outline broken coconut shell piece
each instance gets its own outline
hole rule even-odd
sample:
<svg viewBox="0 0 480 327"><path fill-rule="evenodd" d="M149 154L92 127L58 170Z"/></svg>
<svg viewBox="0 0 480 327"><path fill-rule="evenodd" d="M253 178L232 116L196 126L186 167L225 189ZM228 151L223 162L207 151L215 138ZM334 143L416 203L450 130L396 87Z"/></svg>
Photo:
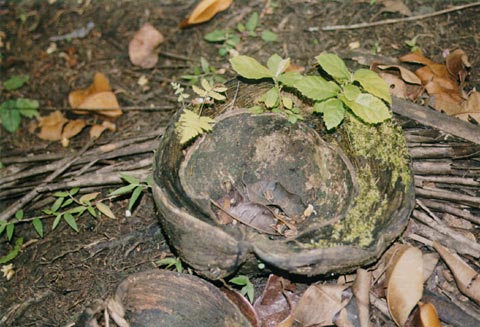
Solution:
<svg viewBox="0 0 480 327"><path fill-rule="evenodd" d="M414 193L407 149L400 129L391 120L377 126L366 125L350 115L334 132L327 132L318 116L308 114L305 108L305 121L292 124L281 114L271 113L252 115L247 110L262 91L260 86L244 85L228 91L227 96L237 93L235 105L228 103L203 111L217 120L212 132L204 135L186 147L180 144L175 128L180 112L174 117L161 140L155 157L153 194L160 213L159 218L170 244L181 258L201 275L211 279L223 278L240 268L250 272L257 267L257 258L274 267L294 274L309 275L347 272L375 261L405 228L414 202Z"/></svg>
<svg viewBox="0 0 480 327"><path fill-rule="evenodd" d="M218 327L229 326L233 327L254 326L247 317L249 313L244 312L221 291L215 286L195 276L164 270L156 269L132 274L120 283L116 290L115 295L105 301L99 300L95 302L84 311L75 325L84 327L101 325L107 315L119 326L142 327L166 326L173 327L193 326L202 327Z"/></svg>

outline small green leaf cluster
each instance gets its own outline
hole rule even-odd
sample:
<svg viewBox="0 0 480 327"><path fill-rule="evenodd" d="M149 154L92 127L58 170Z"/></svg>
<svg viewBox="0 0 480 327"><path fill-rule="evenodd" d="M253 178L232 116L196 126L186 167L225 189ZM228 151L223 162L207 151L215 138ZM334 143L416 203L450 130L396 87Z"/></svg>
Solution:
<svg viewBox="0 0 480 327"><path fill-rule="evenodd" d="M16 258L18 254L19 254L23 244L23 238L21 237L16 239L14 247L10 250L7 254L0 258L0 264L4 264L9 262Z"/></svg>
<svg viewBox="0 0 480 327"><path fill-rule="evenodd" d="M210 132L215 121L214 119L205 116L201 116L193 111L185 108L177 123L176 129L180 136L180 144L185 144L191 140L202 134L206 132Z"/></svg>
<svg viewBox="0 0 480 327"><path fill-rule="evenodd" d="M181 78L188 81L191 85L199 83L201 79L206 79L210 84L221 83L225 83L226 79L221 76L225 73L225 69L217 69L208 62L204 57L200 57L200 66L196 65L193 66L193 74L182 75Z"/></svg>
<svg viewBox="0 0 480 327"><path fill-rule="evenodd" d="M19 128L22 117L31 118L39 115L37 110L39 106L38 101L24 98L17 98L4 101L0 104L0 119L3 127L9 132L13 133ZM3 86L6 91L12 91L21 88L29 79L29 75L22 76L14 76L3 83Z"/></svg>
<svg viewBox="0 0 480 327"><path fill-rule="evenodd" d="M241 22L238 23L235 30L231 29L223 29L215 30L205 35L204 39L209 42L222 44L218 52L221 57L225 56L239 44L241 40L250 37L257 37L258 35L256 30L259 26L259 14L254 11L245 24ZM278 40L278 35L270 30L263 30L260 36L265 42L274 42Z"/></svg>
<svg viewBox="0 0 480 327"><path fill-rule="evenodd" d="M253 285L247 276L243 275L239 275L229 280L229 283L242 287L240 291L241 294L247 297L250 302L253 303L254 299L254 287Z"/></svg>
<svg viewBox="0 0 480 327"><path fill-rule="evenodd" d="M261 106L256 106L251 109L253 113L262 113L265 109L284 113L292 123L302 118L299 109L295 107L291 98L282 91L284 88L297 91L304 97L313 103L313 112L322 114L327 129L332 129L338 126L344 119L346 110L350 111L364 122L370 124L377 124L392 117L388 105L392 104L388 86L375 72L367 69L360 69L351 74L342 59L335 54L321 53L316 59L321 71L328 77L304 75L294 71L290 72L286 71L290 63L290 58L283 59L275 53L268 59L266 67L250 56L239 55L230 60L233 69L241 76L248 79L257 80L271 79L275 85L265 93L260 99Z"/></svg>
<svg viewBox="0 0 480 327"><path fill-rule="evenodd" d="M130 197L127 211L126 216L130 216L133 209L135 205L139 200L140 196L143 192L151 187L151 182L149 178L145 182L141 182L138 178L125 174L120 174L121 178L129 184L113 191L108 195L113 196L118 196L127 194L131 193Z"/></svg>
<svg viewBox="0 0 480 327"><path fill-rule="evenodd" d="M155 266L160 267L164 266L165 269L175 268L177 272L181 273L185 270L184 269L182 262L180 258L172 257L167 257L154 262Z"/></svg>
<svg viewBox="0 0 480 327"><path fill-rule="evenodd" d="M151 187L151 182L148 178L144 183L132 176L125 174L121 174L121 178L129 184L111 192L107 198L102 199L98 199L100 192L88 193L76 198L80 190L78 187L67 191L63 191L55 192L52 196L56 198L51 207L43 210L44 215L26 219L23 210L18 210L15 214L15 221L8 222L4 221L0 221L0 237L4 232L9 242L11 241L14 235L16 224L31 222L36 232L40 237L44 238L44 219L53 218L52 230L56 229L63 219L68 225L68 226L77 232L80 232L76 221L83 213L87 212L95 218L102 214L112 219L116 218L109 206L104 203L105 200L131 193L127 213L128 217L133 209L143 191ZM16 241L15 247L5 256L0 259L0 263L4 263L13 260L17 255L24 239L20 237Z"/></svg>

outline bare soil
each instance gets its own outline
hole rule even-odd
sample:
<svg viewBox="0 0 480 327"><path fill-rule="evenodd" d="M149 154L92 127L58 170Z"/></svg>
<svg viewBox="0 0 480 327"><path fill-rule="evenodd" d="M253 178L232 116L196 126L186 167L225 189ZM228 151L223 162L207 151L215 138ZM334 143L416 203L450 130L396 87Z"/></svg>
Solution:
<svg viewBox="0 0 480 327"><path fill-rule="evenodd" d="M90 83L95 72L102 72L108 77L122 107L140 107L145 109L128 110L116 122L118 131L105 133L94 146L149 134L165 126L177 107L170 81L180 81L180 75L192 74L194 65L199 65L201 55L216 69L227 68L225 79L233 77L227 58L218 56L218 46L204 41L204 35L216 29L236 26L237 22L246 20L254 10L262 14L259 31L269 29L280 35L278 42L268 43L259 38L245 37L236 50L264 62L273 52L292 59L296 65L311 67L315 56L324 51L337 52L353 67L360 64L355 60L361 52L365 57L395 58L410 51L405 41L418 36L417 43L429 58L442 62L442 52L459 48L466 52L472 67L469 85L480 90L480 7L473 8L425 19L361 29L323 32L320 27L328 25L345 25L401 17L398 13L381 12L382 5L358 1L257 1L235 1L231 8L204 24L183 29L177 27L193 8L197 1L35 1L31 0L17 1L0 0L0 31L5 33L0 79L1 83L14 75L28 74L31 80L18 91L9 93L9 97L23 97L39 100L41 114L45 115L55 108L68 109L68 92L85 87ZM10 281L0 278L0 317L9 317L1 326L70 326L86 306L97 298L106 298L123 278L132 273L152 268L153 262L170 253L157 221L152 195L145 193L130 218L125 216L128 198L109 203L119 219L113 220L104 216L95 219L86 214L78 220L80 231L76 232L63 223L53 232L48 221L44 238L39 238L30 224L17 225L14 238L23 236L27 245L14 261L16 274ZM84 132L74 138L68 148L64 148L57 142L46 142L28 132L28 119L23 119L21 129L11 134L0 128L0 158L46 154L69 155L81 149L88 141L88 133ZM128 44L133 35L146 22L151 22L167 39L159 48L159 61L154 69L142 69L131 65L128 55ZM417 15L468 2L405 0L406 5ZM96 27L85 37L56 42L58 50L51 54L47 54L51 36L62 35L84 26L93 21ZM51 202L50 194L46 193L25 208L27 217L34 217ZM2 235L0 241L0 257L9 252L13 245ZM142 75L147 76L149 89L142 88L137 82ZM2 198L0 208L4 209L18 198ZM359 41L360 49L349 51L349 43ZM258 278L256 285L259 291L265 279ZM97 190L106 194L109 188L97 186ZM23 167L29 170L48 161ZM75 60L74 65L68 62L65 53ZM103 165L116 164L115 159L109 159ZM148 156L144 154L137 156L139 160ZM64 110L68 116L74 116L70 111Z"/></svg>

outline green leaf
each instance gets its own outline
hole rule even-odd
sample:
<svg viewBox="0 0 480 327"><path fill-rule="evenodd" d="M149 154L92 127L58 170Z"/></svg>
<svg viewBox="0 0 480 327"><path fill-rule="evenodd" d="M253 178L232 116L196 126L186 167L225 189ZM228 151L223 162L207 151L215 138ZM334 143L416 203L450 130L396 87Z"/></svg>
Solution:
<svg viewBox="0 0 480 327"><path fill-rule="evenodd" d="M293 87L296 82L303 78L303 77L300 73L292 71L293 72L286 72L278 76L277 80L284 85L288 86L289 87Z"/></svg>
<svg viewBox="0 0 480 327"><path fill-rule="evenodd" d="M264 103L267 108L272 108L278 106L279 96L278 90L274 87L273 87L263 95L263 99L262 99Z"/></svg>
<svg viewBox="0 0 480 327"><path fill-rule="evenodd" d="M229 59L233 69L240 75L248 79L254 79L273 78L273 73L266 67L260 64L260 63L252 57L241 55Z"/></svg>
<svg viewBox="0 0 480 327"><path fill-rule="evenodd" d="M69 192L63 191L58 191L60 192L56 192L52 195L55 197L58 197L63 198L69 196Z"/></svg>
<svg viewBox="0 0 480 327"><path fill-rule="evenodd" d="M336 98L332 98L334 99L329 99L325 101L315 103L313 108L315 113L322 113L324 122L327 130L337 127L343 120L345 115L345 109L342 102Z"/></svg>
<svg viewBox="0 0 480 327"><path fill-rule="evenodd" d="M69 196L73 196L77 194L80 190L80 188L78 187L74 187L76 188L73 188L68 192Z"/></svg>
<svg viewBox="0 0 480 327"><path fill-rule="evenodd" d="M68 213L73 214L77 214L77 216L79 216L84 213L87 208L87 207L82 206L79 206L72 208L67 211Z"/></svg>
<svg viewBox="0 0 480 327"><path fill-rule="evenodd" d="M57 212L60 208L65 198L63 197L59 197L54 203L51 208L52 213L53 212Z"/></svg>
<svg viewBox="0 0 480 327"><path fill-rule="evenodd" d="M0 221L0 235L2 234L5 229L7 225L8 224L4 221Z"/></svg>
<svg viewBox="0 0 480 327"><path fill-rule="evenodd" d="M355 101L351 101L347 99L344 95L340 95L340 99L344 102L344 104L348 107L353 111L355 115L365 122L374 124L379 123L391 118L391 112L382 100L370 94L366 93L362 93L357 97Z"/></svg>
<svg viewBox="0 0 480 327"><path fill-rule="evenodd" d="M58 214L54 220L54 221L52 225L52 230L55 230L59 224L61 220L63 214Z"/></svg>
<svg viewBox="0 0 480 327"><path fill-rule="evenodd" d="M184 144L201 134L212 130L212 126L215 122L215 120L211 118L199 115L190 110L184 110L178 121L177 126L177 130L180 135L180 143Z"/></svg>
<svg viewBox="0 0 480 327"><path fill-rule="evenodd" d="M9 262L16 258L20 252L21 248L23 244L23 238L21 237L19 237L15 242L13 249L12 249L4 256L0 258L0 264L4 264Z"/></svg>
<svg viewBox="0 0 480 327"><path fill-rule="evenodd" d="M228 53L228 49L224 47L223 47L219 49L218 52L219 56L223 57L227 55Z"/></svg>
<svg viewBox="0 0 480 327"><path fill-rule="evenodd" d="M32 224L35 230L40 237L43 238L44 234L43 224L40 218L37 217L32 220Z"/></svg>
<svg viewBox="0 0 480 327"><path fill-rule="evenodd" d="M16 106L20 112L21 115L28 118L32 118L38 116L39 114L38 110L37 110L39 106L39 102L36 100L27 99L23 98L20 98L16 100Z"/></svg>
<svg viewBox="0 0 480 327"><path fill-rule="evenodd" d="M131 211L132 211L133 206L134 206L138 199L144 189L142 186L137 186L133 192L129 202L128 210Z"/></svg>
<svg viewBox="0 0 480 327"><path fill-rule="evenodd" d="M226 39L225 44L229 46L230 49L233 48L238 45L241 41L240 37L238 35L234 34L232 34Z"/></svg>
<svg viewBox="0 0 480 327"><path fill-rule="evenodd" d="M265 112L264 108L261 106L254 106L249 108L249 112L252 114L261 114Z"/></svg>
<svg viewBox="0 0 480 327"><path fill-rule="evenodd" d="M284 107L287 109L292 109L293 107L293 101L290 97L286 96L282 96L282 100L281 98Z"/></svg>
<svg viewBox="0 0 480 327"><path fill-rule="evenodd" d="M120 175L122 179L123 179L129 183L129 184L133 184L138 185L140 182L136 177L132 176L122 173Z"/></svg>
<svg viewBox="0 0 480 327"><path fill-rule="evenodd" d="M0 107L0 118L2 125L8 132L13 133L19 128L21 119L20 111L16 107L16 100L7 100L9 101L4 101Z"/></svg>
<svg viewBox="0 0 480 327"><path fill-rule="evenodd" d="M274 42L278 40L278 35L275 33L269 30L264 30L261 35L261 37L264 41L269 42Z"/></svg>
<svg viewBox="0 0 480 327"><path fill-rule="evenodd" d="M353 77L355 81L359 82L362 87L369 93L381 99L390 104L392 103L391 97L388 84L375 72L367 69L359 69L354 73Z"/></svg>
<svg viewBox="0 0 480 327"><path fill-rule="evenodd" d="M290 58L282 59L278 54L274 54L269 58L267 62L267 66L276 78L277 77L281 74L287 69L290 64Z"/></svg>
<svg viewBox="0 0 480 327"><path fill-rule="evenodd" d="M15 218L20 221L21 220L24 218L24 213L23 209L18 210L15 214Z"/></svg>
<svg viewBox="0 0 480 327"><path fill-rule="evenodd" d="M109 207L101 202L97 202L96 204L96 208L103 214L108 217L112 219L116 219L115 215L113 213Z"/></svg>
<svg viewBox="0 0 480 327"><path fill-rule="evenodd" d="M250 32L254 32L258 25L259 21L259 16L257 12L253 12L252 14L245 25L246 30Z"/></svg>
<svg viewBox="0 0 480 327"><path fill-rule="evenodd" d="M248 277L244 275L239 275L229 280L229 282L235 284L235 285L244 286L251 282L250 281Z"/></svg>
<svg viewBox="0 0 480 327"><path fill-rule="evenodd" d="M97 217L97 214L95 210L92 206L88 206L87 209L87 210L90 214L91 215L95 218Z"/></svg>
<svg viewBox="0 0 480 327"><path fill-rule="evenodd" d="M209 33L204 36L204 39L209 42L222 42L226 40L227 36L227 32L224 30L215 30Z"/></svg>
<svg viewBox="0 0 480 327"><path fill-rule="evenodd" d="M22 75L24 76L18 75L17 76L13 76L9 79L3 83L5 89L9 91L17 89L21 87L29 80L29 76L27 75Z"/></svg>
<svg viewBox="0 0 480 327"><path fill-rule="evenodd" d="M210 72L209 65L208 61L203 57L200 57L200 62L202 70L205 74L208 74Z"/></svg>
<svg viewBox="0 0 480 327"><path fill-rule="evenodd" d="M248 300L249 298L250 303L253 303L254 299L254 289L253 284L250 283L249 285L245 286L242 290L244 294L246 293Z"/></svg>
<svg viewBox="0 0 480 327"><path fill-rule="evenodd" d="M61 208L62 208L66 207L72 203L73 203L73 199L72 198L68 198L62 203Z"/></svg>
<svg viewBox="0 0 480 327"><path fill-rule="evenodd" d="M353 101L362 93L359 87L356 86L352 84L348 84L343 87L343 93L346 97L348 100Z"/></svg>
<svg viewBox="0 0 480 327"><path fill-rule="evenodd" d="M129 193L135 188L138 186L135 184L130 184L125 186L124 186L111 192L109 195L113 196L115 195L119 195Z"/></svg>
<svg viewBox="0 0 480 327"><path fill-rule="evenodd" d="M315 58L323 70L337 81L342 82L350 81L351 77L351 74L344 62L341 58L334 54L328 53L323 52Z"/></svg>
<svg viewBox="0 0 480 327"><path fill-rule="evenodd" d="M75 219L72 214L68 213L65 213L64 215L64 219L71 228L77 232L79 232L78 226L77 225Z"/></svg>
<svg viewBox="0 0 480 327"><path fill-rule="evenodd" d="M177 258L167 257L162 259L161 259L155 262L155 265L159 267L162 266L166 266L167 269L171 267L176 264L178 260Z"/></svg>
<svg viewBox="0 0 480 327"><path fill-rule="evenodd" d="M311 99L321 101L333 97L337 95L339 91L339 87L334 83L330 83L326 81L326 80L319 76L305 76L296 82L293 86L305 96Z"/></svg>
<svg viewBox="0 0 480 327"><path fill-rule="evenodd" d="M237 30L240 32L244 32L246 29L244 24L240 22L237 24Z"/></svg>
<svg viewBox="0 0 480 327"><path fill-rule="evenodd" d="M87 204L91 202L90 201L94 200L100 193L101 192L93 192L91 193L85 194L80 197L79 202L83 204Z"/></svg>
<svg viewBox="0 0 480 327"><path fill-rule="evenodd" d="M12 223L8 223L10 224L7 224L6 229L7 238L10 242L12 238L14 233L15 227L16 226Z"/></svg>

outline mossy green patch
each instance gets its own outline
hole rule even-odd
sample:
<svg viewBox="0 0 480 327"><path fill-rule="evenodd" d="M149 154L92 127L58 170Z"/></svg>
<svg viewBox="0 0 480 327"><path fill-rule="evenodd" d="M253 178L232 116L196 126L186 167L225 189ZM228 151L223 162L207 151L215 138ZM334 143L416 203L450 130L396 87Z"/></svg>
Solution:
<svg viewBox="0 0 480 327"><path fill-rule="evenodd" d="M411 182L408 151L400 128L392 121L388 121L376 126L364 124L351 115L348 114L339 131L342 135L343 141L339 142L343 149L352 161L357 175L358 189L358 194L353 205L344 218L334 224L329 238L320 240L312 244L308 244L308 247L326 247L337 246L341 244L357 244L363 247L368 247L374 240L374 233L377 227L385 222L389 214L388 210L387 189L394 188L398 181L407 189ZM378 174L389 177L391 183L380 183Z"/></svg>

